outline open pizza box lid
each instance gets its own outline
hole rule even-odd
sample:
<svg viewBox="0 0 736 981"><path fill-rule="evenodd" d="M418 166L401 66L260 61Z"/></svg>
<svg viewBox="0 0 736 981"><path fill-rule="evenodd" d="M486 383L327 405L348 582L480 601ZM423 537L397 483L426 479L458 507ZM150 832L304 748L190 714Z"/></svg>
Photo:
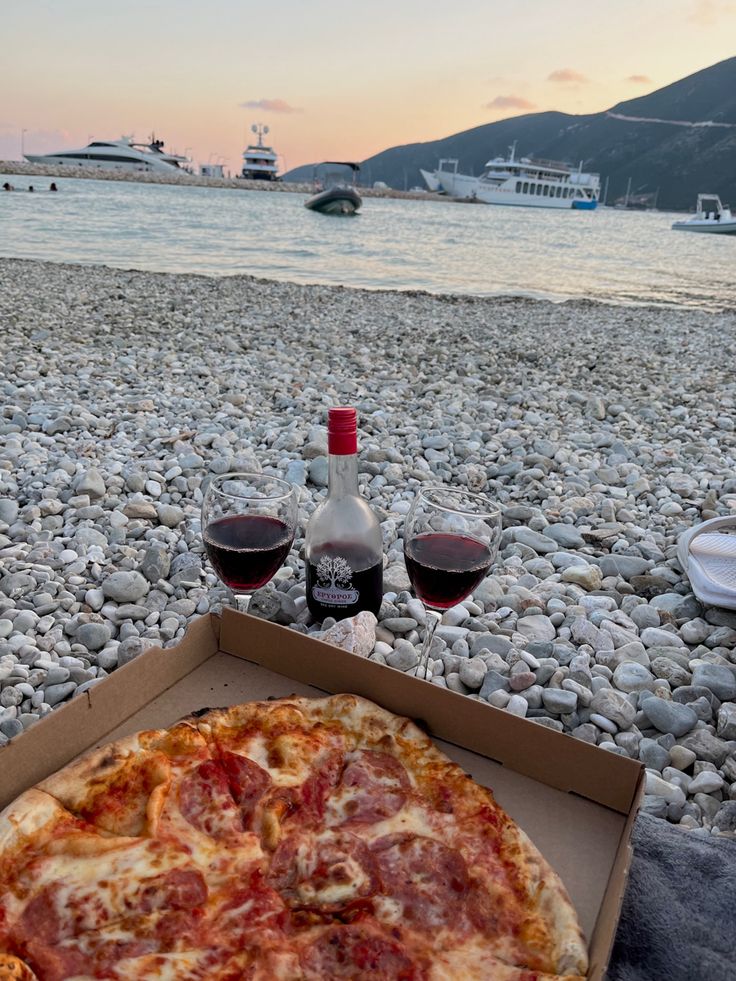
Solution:
<svg viewBox="0 0 736 981"><path fill-rule="evenodd" d="M0 750L0 807L90 748L142 729L167 726L194 710L280 696L349 692L369 698L392 712L421 721L443 750L478 781L492 788L497 800L528 834L565 883L589 943L589 981L603 981L621 907L631 856L630 836L643 791L643 768L640 764L468 698L271 623L225 610L222 620L208 614L191 624L179 646L162 650L153 648L47 717Z"/></svg>

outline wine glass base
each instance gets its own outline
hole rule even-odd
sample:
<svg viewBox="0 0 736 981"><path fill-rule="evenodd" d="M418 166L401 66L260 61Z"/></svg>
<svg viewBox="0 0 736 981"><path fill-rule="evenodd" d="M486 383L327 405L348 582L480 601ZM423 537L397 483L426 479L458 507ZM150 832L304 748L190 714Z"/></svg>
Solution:
<svg viewBox="0 0 736 981"><path fill-rule="evenodd" d="M218 594L210 604L210 612L217 614L224 609L231 609L237 612L243 613L247 613L250 603L252 594L238 594L234 592L227 586L222 589L218 590Z"/></svg>

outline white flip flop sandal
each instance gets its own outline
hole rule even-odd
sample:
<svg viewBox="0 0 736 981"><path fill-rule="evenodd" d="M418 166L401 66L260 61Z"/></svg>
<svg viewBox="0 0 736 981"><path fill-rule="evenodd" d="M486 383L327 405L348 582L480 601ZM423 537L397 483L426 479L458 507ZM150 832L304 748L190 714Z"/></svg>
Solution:
<svg viewBox="0 0 736 981"><path fill-rule="evenodd" d="M688 577L695 595L703 604L736 610L736 536L722 533L729 530L736 532L736 516L727 516L708 520L682 534L678 542L678 561Z"/></svg>

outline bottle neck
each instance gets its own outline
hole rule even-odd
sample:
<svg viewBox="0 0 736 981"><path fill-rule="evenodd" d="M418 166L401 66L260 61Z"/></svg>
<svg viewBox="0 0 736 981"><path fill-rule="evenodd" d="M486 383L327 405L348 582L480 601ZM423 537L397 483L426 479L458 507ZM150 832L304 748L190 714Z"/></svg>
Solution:
<svg viewBox="0 0 736 981"><path fill-rule="evenodd" d="M349 454L345 455L329 455L329 498L336 499L348 496L358 496L358 463L357 454Z"/></svg>

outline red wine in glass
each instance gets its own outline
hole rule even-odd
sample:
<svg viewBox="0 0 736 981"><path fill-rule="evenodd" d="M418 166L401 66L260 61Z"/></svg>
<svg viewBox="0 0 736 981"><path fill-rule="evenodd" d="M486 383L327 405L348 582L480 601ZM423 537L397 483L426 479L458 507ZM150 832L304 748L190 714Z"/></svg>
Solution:
<svg viewBox="0 0 736 981"><path fill-rule="evenodd" d="M251 592L268 583L284 562L290 550L295 532L282 520L270 516L254 514L235 514L220 518L208 524L204 531L203 538L209 559L219 578L236 593Z"/></svg>
<svg viewBox="0 0 736 981"><path fill-rule="evenodd" d="M467 535L429 532L417 535L405 545L405 560L408 574L418 596L427 606L442 610L450 608L472 593L486 575L492 563L493 556L489 545Z"/></svg>
<svg viewBox="0 0 736 981"><path fill-rule="evenodd" d="M441 612L459 603L472 593L488 572L496 556L501 536L502 526L500 509L487 498L458 487L439 486L420 489L406 517L404 528L404 553L407 572L417 594L425 605L427 616L424 638L415 675L426 679L430 648L435 628L441 619Z"/></svg>

